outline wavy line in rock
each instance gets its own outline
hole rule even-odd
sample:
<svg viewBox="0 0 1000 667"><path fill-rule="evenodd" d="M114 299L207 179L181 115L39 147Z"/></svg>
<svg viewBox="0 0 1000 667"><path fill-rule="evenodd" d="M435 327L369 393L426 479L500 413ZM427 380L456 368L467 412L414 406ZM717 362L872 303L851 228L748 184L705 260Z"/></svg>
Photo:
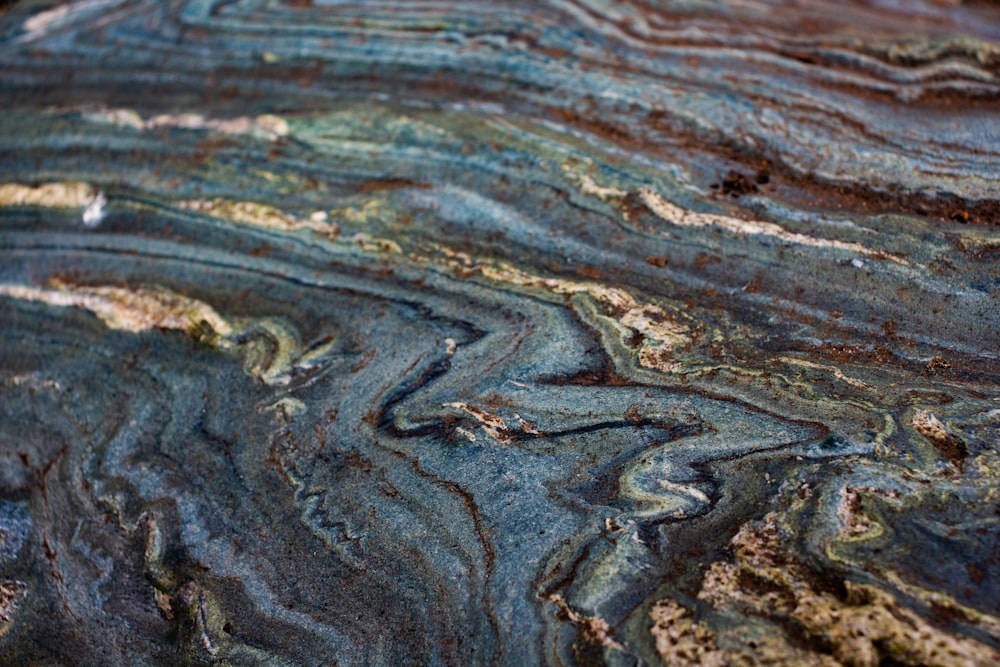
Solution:
<svg viewBox="0 0 1000 667"><path fill-rule="evenodd" d="M738 105L720 99L703 83L695 85L694 90L702 89L713 102L709 105L699 104L697 95L685 94L692 86L666 87L646 77L638 78L632 83L593 72L591 78L608 92L601 104L629 98L652 111L666 112L684 127L722 147L726 144L747 145L747 134L782 153L808 155L824 152L825 140L822 133L810 140L810 130L804 127L792 138L758 123L747 125ZM864 103L838 104L840 114L853 116L862 125L877 129L871 133L880 140L873 141L864 161L869 165L879 163L880 190L886 191L889 183L901 184L914 194L930 191L913 181L920 160L914 160L909 168L894 173L895 162L890 157L895 149L878 144L883 137L908 146L928 145L939 136L951 134L957 139L961 136L943 127L925 137L926 142L915 142L912 137L899 134L896 126L885 125L882 114L869 112ZM528 77L526 84L569 91L577 88L578 75L569 70L543 69L542 64L527 58L525 67L516 69ZM862 175L854 164L827 161L826 179L841 185L852 183L860 187L869 182L869 175ZM963 184L961 179L954 181L953 194L970 201L988 199L989 182ZM489 78L497 68L488 65L489 55L462 54L468 72L480 71ZM983 160L977 148L966 140L957 142L966 147L962 150L965 160ZM800 178L814 171L808 164L789 163L784 167L795 171ZM416 50L405 58L409 62L441 62L438 58L421 57ZM686 81L701 82L714 70L704 68L701 73L692 71ZM564 108L586 104L587 98L578 96L560 104ZM793 87L787 86L784 92L776 92L772 97L785 105ZM632 94L640 82L644 83L642 96ZM719 82L735 93L734 85ZM332 57L328 51L325 57L317 50L317 58ZM844 134L844 128L836 128L836 134ZM927 124L910 125L911 130ZM951 149L952 156L956 158L956 149ZM673 68L679 74L683 69ZM596 82L603 77L604 83Z"/></svg>

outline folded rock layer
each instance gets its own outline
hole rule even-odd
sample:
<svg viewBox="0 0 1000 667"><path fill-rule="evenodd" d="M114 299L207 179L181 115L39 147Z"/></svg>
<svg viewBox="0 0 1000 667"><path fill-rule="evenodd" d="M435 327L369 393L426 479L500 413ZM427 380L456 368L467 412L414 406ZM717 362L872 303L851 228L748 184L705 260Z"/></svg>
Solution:
<svg viewBox="0 0 1000 667"><path fill-rule="evenodd" d="M451 3L317 0L25 0L0 4L0 517L0 662L5 664L460 665L996 665L1000 659L1000 335L1000 6L986 2L675 2L568 0Z"/></svg>

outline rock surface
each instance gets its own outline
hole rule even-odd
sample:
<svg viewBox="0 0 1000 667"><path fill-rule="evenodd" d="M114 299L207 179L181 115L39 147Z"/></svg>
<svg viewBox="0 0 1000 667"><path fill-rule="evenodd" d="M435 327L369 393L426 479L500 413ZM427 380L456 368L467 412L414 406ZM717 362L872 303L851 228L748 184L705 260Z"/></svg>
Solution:
<svg viewBox="0 0 1000 667"><path fill-rule="evenodd" d="M0 662L5 664L458 665L996 665L1000 659L1000 230L1000 5L984 2L753 2L562 0L458 3L327 0L27 0L0 4L0 587Z"/></svg>

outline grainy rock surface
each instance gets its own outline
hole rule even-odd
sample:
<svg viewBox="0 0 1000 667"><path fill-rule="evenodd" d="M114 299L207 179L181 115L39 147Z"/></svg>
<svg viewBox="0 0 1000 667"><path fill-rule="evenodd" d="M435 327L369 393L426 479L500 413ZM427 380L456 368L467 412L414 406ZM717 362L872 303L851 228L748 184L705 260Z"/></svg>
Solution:
<svg viewBox="0 0 1000 667"><path fill-rule="evenodd" d="M0 664L461 665L996 665L1000 654L1000 230L1000 5L988 2L751 2L558 0L496 2L288 0L27 0L0 4Z"/></svg>

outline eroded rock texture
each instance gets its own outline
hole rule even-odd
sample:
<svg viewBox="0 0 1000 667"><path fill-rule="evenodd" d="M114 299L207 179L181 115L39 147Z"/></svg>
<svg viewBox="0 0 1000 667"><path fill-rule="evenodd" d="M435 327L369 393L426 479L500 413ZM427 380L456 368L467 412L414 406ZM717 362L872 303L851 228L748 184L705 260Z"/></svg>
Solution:
<svg viewBox="0 0 1000 667"><path fill-rule="evenodd" d="M999 385L1000 7L989 2L747 2L202 0L23 2L0 8L0 661L5 664L458 665L996 665L1000 659L1000 389Z"/></svg>

